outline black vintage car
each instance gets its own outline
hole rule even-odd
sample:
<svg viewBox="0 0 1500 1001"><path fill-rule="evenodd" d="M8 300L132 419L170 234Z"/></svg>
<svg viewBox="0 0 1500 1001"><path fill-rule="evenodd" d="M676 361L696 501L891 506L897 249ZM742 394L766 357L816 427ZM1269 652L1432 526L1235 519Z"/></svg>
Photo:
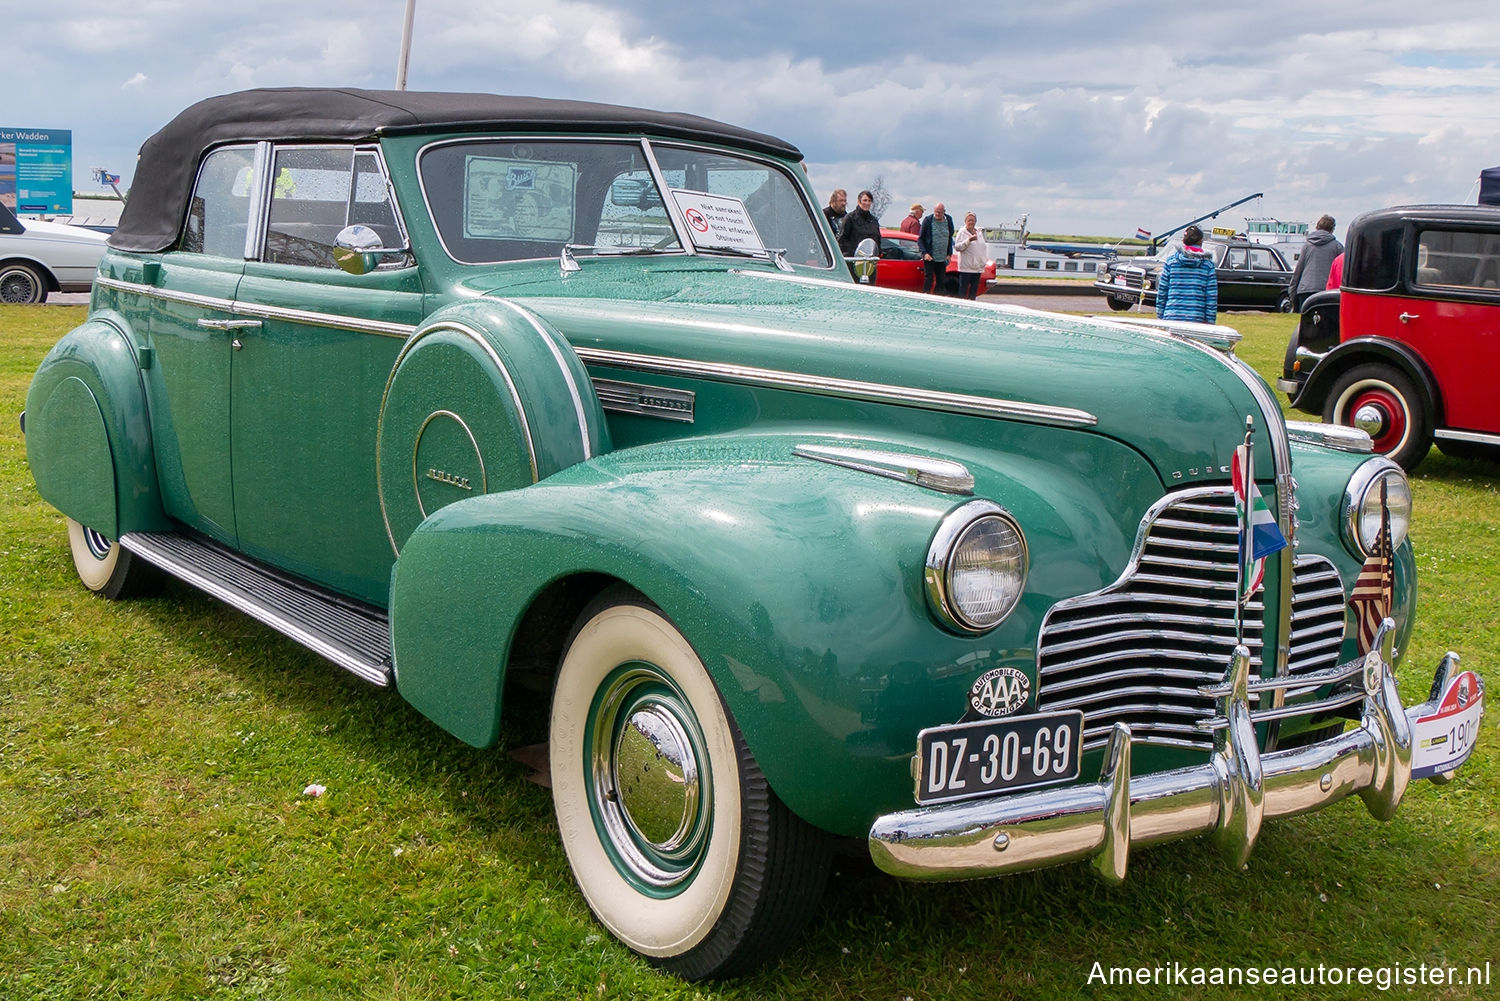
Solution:
<svg viewBox="0 0 1500 1001"><path fill-rule="evenodd" d="M1203 245L1214 254L1219 284L1218 305L1221 310L1245 309L1287 312L1291 307L1289 284L1292 268L1277 248L1240 239L1223 239L1210 237ZM1181 245L1179 240L1163 247L1155 257L1100 264L1094 287L1105 295L1112 310L1124 311L1138 304L1154 308L1158 277L1161 267Z"/></svg>

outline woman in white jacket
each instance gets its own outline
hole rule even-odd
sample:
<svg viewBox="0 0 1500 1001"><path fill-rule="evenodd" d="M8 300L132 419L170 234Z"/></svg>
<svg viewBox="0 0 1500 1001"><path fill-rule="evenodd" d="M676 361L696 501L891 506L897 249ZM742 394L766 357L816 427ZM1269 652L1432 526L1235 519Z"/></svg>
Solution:
<svg viewBox="0 0 1500 1001"><path fill-rule="evenodd" d="M986 265L987 245L977 229L977 219L972 211L964 216L964 225L954 237L954 247L958 257L958 291L960 297L972 300L977 298L982 273Z"/></svg>

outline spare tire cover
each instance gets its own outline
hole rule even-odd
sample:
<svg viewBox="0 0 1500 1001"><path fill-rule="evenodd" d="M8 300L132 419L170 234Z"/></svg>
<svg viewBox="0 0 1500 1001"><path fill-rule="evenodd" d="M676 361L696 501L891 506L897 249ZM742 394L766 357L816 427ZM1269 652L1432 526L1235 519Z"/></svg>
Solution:
<svg viewBox="0 0 1500 1001"><path fill-rule="evenodd" d="M439 311L410 339L393 368L382 403L376 447L380 497L388 535L396 553L420 523L439 508L470 497L525 486L609 449L602 411L583 366L563 336L529 312L507 301L486 300Z"/></svg>

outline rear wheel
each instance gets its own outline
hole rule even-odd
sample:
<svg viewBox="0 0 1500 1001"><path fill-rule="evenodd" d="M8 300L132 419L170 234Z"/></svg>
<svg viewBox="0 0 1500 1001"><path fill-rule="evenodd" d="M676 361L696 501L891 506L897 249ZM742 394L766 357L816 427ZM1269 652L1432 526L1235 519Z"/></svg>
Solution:
<svg viewBox="0 0 1500 1001"><path fill-rule="evenodd" d="M549 755L559 833L576 880L593 913L622 942L657 965L690 980L734 975L772 958L793 941L814 910L827 875L827 837L793 815L772 792L696 653L664 614L634 593L617 589L586 610L559 669L551 714Z"/></svg>
<svg viewBox="0 0 1500 1001"><path fill-rule="evenodd" d="M1432 444L1432 417L1425 411L1415 385L1404 373L1388 365L1374 363L1355 366L1337 378L1327 398L1323 414L1325 422L1360 428L1370 435L1376 452L1386 455L1407 470L1413 469L1426 455Z"/></svg>
<svg viewBox="0 0 1500 1001"><path fill-rule="evenodd" d="M31 265L23 262L8 262L0 266L0 303L11 304L36 304L44 302L48 293L47 285L41 273Z"/></svg>
<svg viewBox="0 0 1500 1001"><path fill-rule="evenodd" d="M117 600L140 596L155 590L160 581L159 575L151 565L139 560L115 540L111 540L102 534L71 519L67 519L69 543L75 568L81 581L87 589L108 599Z"/></svg>
<svg viewBox="0 0 1500 1001"><path fill-rule="evenodd" d="M1275 307L1275 311L1281 313L1288 313L1292 311L1292 297L1288 294L1284 294L1278 301Z"/></svg>

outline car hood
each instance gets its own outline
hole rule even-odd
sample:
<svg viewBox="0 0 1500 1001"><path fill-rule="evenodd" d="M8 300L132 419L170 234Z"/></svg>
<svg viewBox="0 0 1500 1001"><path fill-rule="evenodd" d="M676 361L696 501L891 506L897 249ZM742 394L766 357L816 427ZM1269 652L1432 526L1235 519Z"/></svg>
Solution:
<svg viewBox="0 0 1500 1001"><path fill-rule="evenodd" d="M1000 400L1031 406L1080 411L1097 419L1088 428L1133 446L1152 462L1166 483L1223 478L1234 449L1242 441L1247 414L1263 429L1264 417L1244 379L1260 380L1246 365L1203 343L1140 325L1059 315L1017 307L875 289L832 279L806 278L767 270L653 262L644 267L616 261L589 261L566 281L575 295L559 297L555 265L544 281L508 285L489 294L523 303L556 327L577 347L795 375L798 385L837 380ZM1268 451L1256 457L1260 471L1273 469Z"/></svg>

